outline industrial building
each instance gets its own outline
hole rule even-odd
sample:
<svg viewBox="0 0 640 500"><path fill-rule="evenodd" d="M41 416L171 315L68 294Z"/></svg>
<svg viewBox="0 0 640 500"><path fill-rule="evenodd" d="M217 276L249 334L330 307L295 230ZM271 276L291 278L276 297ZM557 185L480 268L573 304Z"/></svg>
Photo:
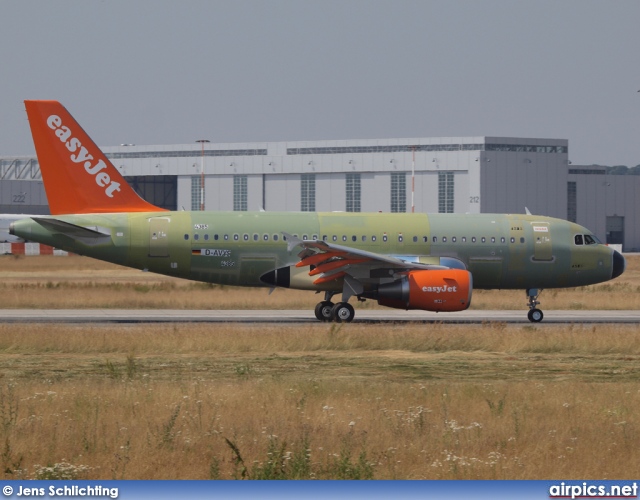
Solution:
<svg viewBox="0 0 640 500"><path fill-rule="evenodd" d="M142 196L153 204L172 210L224 210L391 212L463 213L524 213L527 207L531 213L571 220L588 227L604 242L623 245L623 251L637 251L640 247L640 219L635 217L640 207L635 195L640 187L640 175L608 175L606 167L574 166L569 162L568 140L500 137L449 137L435 138L217 144L206 140L184 145L145 146L129 145L102 148L117 168ZM48 209L37 159L33 157L0 157L0 213L47 214Z"/></svg>

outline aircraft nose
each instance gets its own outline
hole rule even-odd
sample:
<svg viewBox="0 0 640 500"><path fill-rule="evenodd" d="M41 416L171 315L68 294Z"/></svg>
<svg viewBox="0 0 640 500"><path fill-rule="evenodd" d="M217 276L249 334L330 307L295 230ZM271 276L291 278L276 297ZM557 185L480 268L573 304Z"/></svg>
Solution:
<svg viewBox="0 0 640 500"><path fill-rule="evenodd" d="M613 250L613 261L612 274L611 278L613 279L621 275L625 271L626 265L626 261L623 255L617 251Z"/></svg>

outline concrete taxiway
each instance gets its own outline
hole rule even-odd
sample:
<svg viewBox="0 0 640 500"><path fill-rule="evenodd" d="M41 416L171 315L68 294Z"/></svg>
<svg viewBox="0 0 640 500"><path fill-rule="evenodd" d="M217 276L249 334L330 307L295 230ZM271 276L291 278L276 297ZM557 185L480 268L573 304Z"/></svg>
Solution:
<svg viewBox="0 0 640 500"><path fill-rule="evenodd" d="M183 323L187 322L210 323L317 323L312 311L304 310L156 310L90 309L82 310L22 309L20 310L0 310L0 323ZM354 323L445 323L456 323L479 324L487 322L503 322L511 324L531 324L527 318L527 310L471 310L455 313L432 313L423 311L381 310L356 310ZM640 324L640 311L584 310L546 310L541 324L600 323L621 323Z"/></svg>

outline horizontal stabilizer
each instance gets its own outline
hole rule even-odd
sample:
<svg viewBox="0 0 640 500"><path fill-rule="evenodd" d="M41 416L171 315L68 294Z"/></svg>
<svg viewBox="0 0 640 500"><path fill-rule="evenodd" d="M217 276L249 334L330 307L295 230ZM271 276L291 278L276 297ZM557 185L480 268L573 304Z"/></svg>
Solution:
<svg viewBox="0 0 640 500"><path fill-rule="evenodd" d="M68 223L57 219L51 218L32 217L33 220L52 233L64 235L74 240L85 244L91 246L107 243L111 241L111 235L109 231L105 229L97 227L92 228L88 228Z"/></svg>

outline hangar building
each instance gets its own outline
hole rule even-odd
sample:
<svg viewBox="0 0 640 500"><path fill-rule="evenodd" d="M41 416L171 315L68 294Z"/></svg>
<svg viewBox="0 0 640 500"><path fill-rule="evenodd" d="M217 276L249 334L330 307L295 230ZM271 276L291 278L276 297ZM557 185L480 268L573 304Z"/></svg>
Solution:
<svg viewBox="0 0 640 500"><path fill-rule="evenodd" d="M449 137L364 140L276 142L260 143L218 143L202 142L180 145L145 146L127 145L101 148L142 197L154 204L173 210L224 210L391 212L524 213L526 206L532 213L571 220L588 227L604 242L623 245L623 251L637 251L640 247L640 202L635 198L640 186L640 175L609 175L605 167L570 165L567 140L499 137ZM39 168L35 157L0 157L0 213L49 213Z"/></svg>

